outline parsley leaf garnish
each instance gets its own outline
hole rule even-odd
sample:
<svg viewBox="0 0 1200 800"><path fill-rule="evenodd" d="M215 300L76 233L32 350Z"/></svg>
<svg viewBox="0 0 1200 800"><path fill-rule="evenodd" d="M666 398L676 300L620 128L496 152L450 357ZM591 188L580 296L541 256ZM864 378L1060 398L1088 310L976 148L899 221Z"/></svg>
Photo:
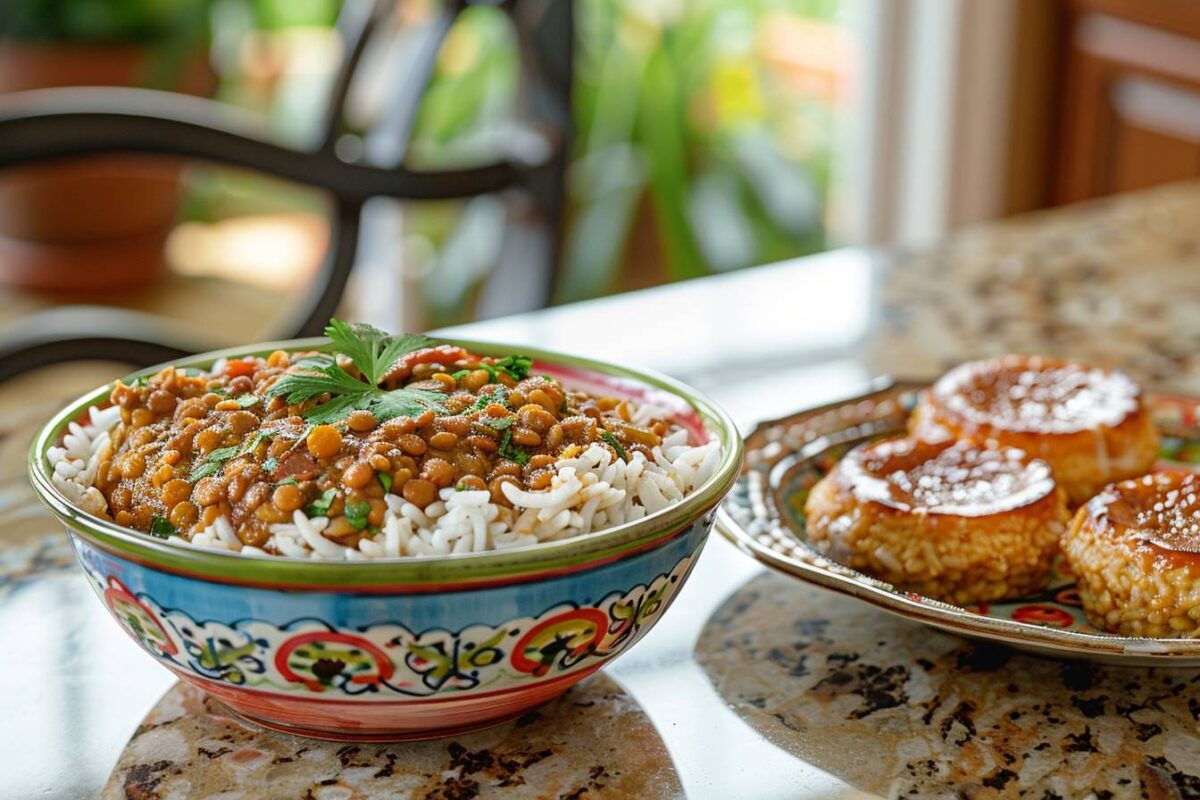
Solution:
<svg viewBox="0 0 1200 800"><path fill-rule="evenodd" d="M372 326L361 323L349 324L333 318L324 331L341 352L348 356L362 373L366 381L373 385L379 382L402 355L431 346L432 342L426 337L418 334L390 335Z"/></svg>
<svg viewBox="0 0 1200 800"><path fill-rule="evenodd" d="M487 407L489 404L494 403L507 407L507 393L498 388L494 393L488 394L480 395L475 404L472 410L481 410Z"/></svg>
<svg viewBox="0 0 1200 800"><path fill-rule="evenodd" d="M189 476L190 480L194 482L217 473L222 469L224 463L238 454L238 448L234 446L213 449L200 461L194 465Z"/></svg>
<svg viewBox="0 0 1200 800"><path fill-rule="evenodd" d="M253 436L240 446L230 446L216 449L210 452L200 461L195 464L188 478L194 482L202 478L210 476L220 471L228 460L246 454L253 453L262 442L273 438L273 433L260 429Z"/></svg>
<svg viewBox="0 0 1200 800"><path fill-rule="evenodd" d="M532 364L532 357L524 355L509 355L491 364L482 361L473 368L485 371L489 377L489 381L494 383L499 372L503 372L518 382L527 377ZM471 370L464 369L451 374L456 380L468 374Z"/></svg>
<svg viewBox="0 0 1200 800"><path fill-rule="evenodd" d="M368 502L357 502L346 505L345 516L351 527L355 530L360 531L367 527L368 517L371 507Z"/></svg>
<svg viewBox="0 0 1200 800"><path fill-rule="evenodd" d="M309 504L306 509L306 513L309 517L326 516L329 512L331 506L337 495L337 490L333 488L329 488L324 491L320 497Z"/></svg>
<svg viewBox="0 0 1200 800"><path fill-rule="evenodd" d="M480 421L494 429L503 431L509 429L514 423L517 417L510 416L495 418L486 418Z"/></svg>
<svg viewBox="0 0 1200 800"><path fill-rule="evenodd" d="M378 474L378 479L384 491L385 495L390 493L393 483L393 478L389 473L383 472Z"/></svg>
<svg viewBox="0 0 1200 800"><path fill-rule="evenodd" d="M628 457L627 453L623 447L613 434L607 431L600 431L600 437L614 449L619 457L624 461L628 461Z"/></svg>
<svg viewBox="0 0 1200 800"><path fill-rule="evenodd" d="M519 381L527 377L532 364L532 357L525 355L509 355L495 363L496 368L505 372L515 380Z"/></svg>
<svg viewBox="0 0 1200 800"><path fill-rule="evenodd" d="M292 362L292 366L314 368L325 368L336 361L332 356L326 354L319 353L305 356L304 356Z"/></svg>
<svg viewBox="0 0 1200 800"><path fill-rule="evenodd" d="M234 399L240 408L245 409L249 408L255 405L259 402L259 397L251 392L246 392Z"/></svg>
<svg viewBox="0 0 1200 800"><path fill-rule="evenodd" d="M164 517L155 514L152 518L149 533L155 537L165 539L178 533L177 528Z"/></svg>
<svg viewBox="0 0 1200 800"><path fill-rule="evenodd" d="M505 430L498 452L499 456L513 461L520 466L524 466L528 461L530 457L528 453L522 448L511 443L511 430Z"/></svg>
<svg viewBox="0 0 1200 800"><path fill-rule="evenodd" d="M299 367L304 371L287 373L267 390L268 396L283 396L290 405L298 404L329 394L329 399L313 406L301 414L311 423L325 424L341 421L353 410L368 410L381 422L400 416L416 417L428 410L445 414L444 393L406 387L385 391L377 385L403 355L430 346L431 340L419 335L391 336L369 325L350 324L334 319L326 329L326 333L340 351L349 357L362 375L362 379L354 377L332 359L325 362L310 360Z"/></svg>

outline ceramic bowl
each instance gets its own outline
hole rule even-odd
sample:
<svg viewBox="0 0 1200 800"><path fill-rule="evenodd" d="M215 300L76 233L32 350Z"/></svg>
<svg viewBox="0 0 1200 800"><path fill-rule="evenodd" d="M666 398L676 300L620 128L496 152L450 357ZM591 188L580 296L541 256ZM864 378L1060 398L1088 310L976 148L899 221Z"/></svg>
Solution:
<svg viewBox="0 0 1200 800"><path fill-rule="evenodd" d="M715 509L736 478L742 460L742 442L729 416L695 391L663 376L522 347L455 341L480 355L531 354L537 371L550 373L569 385L667 405L698 440L718 439L723 450L721 464L710 480L678 504L646 518L585 537L499 552L350 563L244 556L179 545L124 528L76 508L52 485L46 450L59 442L68 423L107 398L112 386L101 387L71 404L40 429L30 453L29 474L40 499L68 528L79 564L114 619L144 650L185 681L199 686L250 720L278 730L328 739L387 741L448 735L500 723L551 699L633 645L662 617L687 577L712 526ZM206 367L218 358L324 346L323 338L251 346L179 360L180 367Z"/></svg>

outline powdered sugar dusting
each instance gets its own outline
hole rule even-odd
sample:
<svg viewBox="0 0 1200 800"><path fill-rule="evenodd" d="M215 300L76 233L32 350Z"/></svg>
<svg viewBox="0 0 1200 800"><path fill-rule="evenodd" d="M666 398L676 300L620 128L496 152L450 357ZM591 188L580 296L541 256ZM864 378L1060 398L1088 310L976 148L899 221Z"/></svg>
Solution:
<svg viewBox="0 0 1200 800"><path fill-rule="evenodd" d="M946 409L971 423L1014 431L1037 433L1070 433L1118 425L1139 407L1140 389L1125 373L1035 357L1010 356L1000 359L965 363L945 374L932 388L933 398Z"/></svg>
<svg viewBox="0 0 1200 800"><path fill-rule="evenodd" d="M1094 516L1107 514L1116 525L1132 529L1134 537L1167 550L1188 553L1200 553L1200 475L1193 473L1164 472L1149 475L1140 480L1123 482L1106 491L1089 510Z"/></svg>
<svg viewBox="0 0 1200 800"><path fill-rule="evenodd" d="M860 500L880 503L900 510L964 516L984 516L1020 508L1041 500L1056 489L1046 462L1028 459L1022 451L1014 448L986 449L962 443L933 443L904 438L864 445L849 453L838 466L843 479Z"/></svg>

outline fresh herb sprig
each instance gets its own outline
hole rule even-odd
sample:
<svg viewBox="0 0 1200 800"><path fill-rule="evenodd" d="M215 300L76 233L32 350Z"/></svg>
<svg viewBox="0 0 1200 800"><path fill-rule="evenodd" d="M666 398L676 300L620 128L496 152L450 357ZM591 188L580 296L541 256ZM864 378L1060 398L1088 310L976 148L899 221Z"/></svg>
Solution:
<svg viewBox="0 0 1200 800"><path fill-rule="evenodd" d="M618 456L624 461L628 461L628 455L625 449L612 433L605 431L600 431L600 437L611 446Z"/></svg>
<svg viewBox="0 0 1200 800"><path fill-rule="evenodd" d="M513 461L520 466L524 466L528 462L530 457L527 451L521 447L513 444L511 440L512 434L511 429L506 429L497 452L499 456Z"/></svg>
<svg viewBox="0 0 1200 800"><path fill-rule="evenodd" d="M269 431L260 429L241 446L231 446L214 449L194 464L188 479L194 482L217 473L222 469L227 461L240 456L253 453L262 442L271 440L275 434Z"/></svg>
<svg viewBox="0 0 1200 800"><path fill-rule="evenodd" d="M290 404L298 404L326 395L330 397L303 412L305 419L314 424L327 424L342 421L354 410L369 410L380 422L400 416L416 417L428 410L445 414L444 393L404 387L388 391L377 385L403 356L434 345L429 338L414 334L392 336L367 324L350 324L334 319L325 331L337 350L349 357L361 375L361 379L350 374L332 359L309 358L298 364L303 371L286 374L267 390L268 397L281 396Z"/></svg>
<svg viewBox="0 0 1200 800"><path fill-rule="evenodd" d="M368 526L368 518L371 508L370 503L363 501L354 503L348 503L345 509L345 516L352 529L358 531L362 531Z"/></svg>
<svg viewBox="0 0 1200 800"><path fill-rule="evenodd" d="M326 516L329 512L332 505L337 496L337 490L331 487L324 490L320 496L309 504L305 510L306 514L310 517Z"/></svg>
<svg viewBox="0 0 1200 800"><path fill-rule="evenodd" d="M487 373L491 382L495 382L499 373L503 372L514 380L519 381L527 377L532 366L532 357L525 355L509 355L492 364L481 362L472 368L459 370L451 375L456 379L460 379L475 369L483 370Z"/></svg>

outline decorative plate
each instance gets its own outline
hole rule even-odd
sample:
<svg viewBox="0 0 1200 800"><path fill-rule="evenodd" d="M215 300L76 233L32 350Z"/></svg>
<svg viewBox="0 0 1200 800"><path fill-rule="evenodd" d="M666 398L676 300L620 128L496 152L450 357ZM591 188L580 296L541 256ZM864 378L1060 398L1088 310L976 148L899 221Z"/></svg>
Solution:
<svg viewBox="0 0 1200 800"><path fill-rule="evenodd" d="M953 633L1000 642L1021 649L1061 657L1074 657L1111 663L1188 667L1200 665L1200 639L1135 638L1110 634L1091 626L1083 614L1070 572L1057 564L1050 584L1042 593L1011 602L961 607L902 590L826 558L806 544L804 506L809 490L848 450L865 441L902 433L920 391L929 384L881 379L865 395L762 423L747 437L744 471L718 512L717 529L746 553L768 566L801 579L852 596L899 615ZM1195 467L1200 464L1200 399L1151 394L1150 405L1162 437L1162 464Z"/></svg>

